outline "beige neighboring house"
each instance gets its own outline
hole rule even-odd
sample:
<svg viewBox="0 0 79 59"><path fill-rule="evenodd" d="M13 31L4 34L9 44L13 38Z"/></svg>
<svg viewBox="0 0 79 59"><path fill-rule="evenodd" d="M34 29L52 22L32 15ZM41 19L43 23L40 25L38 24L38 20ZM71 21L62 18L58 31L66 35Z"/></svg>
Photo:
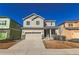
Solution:
<svg viewBox="0 0 79 59"><path fill-rule="evenodd" d="M59 32L59 35L62 35L66 37L66 40L75 39L79 39L79 20L75 20L73 21L66 21L59 25L59 30L58 28Z"/></svg>
<svg viewBox="0 0 79 59"><path fill-rule="evenodd" d="M22 39L29 39L33 38L31 39L35 38L33 39L37 38L41 38L41 39L46 37L50 37L49 38L54 36L52 35L56 35L56 31L57 27L55 27L55 20L44 20L46 19L34 13L22 19L25 20L23 22L22 35Z"/></svg>

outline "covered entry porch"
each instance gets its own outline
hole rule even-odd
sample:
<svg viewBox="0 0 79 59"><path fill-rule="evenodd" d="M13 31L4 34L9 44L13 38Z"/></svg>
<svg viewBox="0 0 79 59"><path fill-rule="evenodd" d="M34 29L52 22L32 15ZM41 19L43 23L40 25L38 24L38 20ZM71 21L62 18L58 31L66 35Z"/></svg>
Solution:
<svg viewBox="0 0 79 59"><path fill-rule="evenodd" d="M51 38L53 38L56 34L57 36L57 31L56 33L57 27L45 27L44 30L44 37Z"/></svg>

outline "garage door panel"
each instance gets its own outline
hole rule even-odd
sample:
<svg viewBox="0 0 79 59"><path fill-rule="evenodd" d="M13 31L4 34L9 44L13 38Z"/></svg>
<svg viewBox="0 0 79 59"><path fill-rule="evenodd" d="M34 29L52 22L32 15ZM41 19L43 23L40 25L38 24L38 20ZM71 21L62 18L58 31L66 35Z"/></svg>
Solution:
<svg viewBox="0 0 79 59"><path fill-rule="evenodd" d="M39 32L28 32L30 33L26 33L26 35L25 39L36 39L40 38L41 40L41 33Z"/></svg>
<svg viewBox="0 0 79 59"><path fill-rule="evenodd" d="M41 34L41 32L27 32L24 34Z"/></svg>

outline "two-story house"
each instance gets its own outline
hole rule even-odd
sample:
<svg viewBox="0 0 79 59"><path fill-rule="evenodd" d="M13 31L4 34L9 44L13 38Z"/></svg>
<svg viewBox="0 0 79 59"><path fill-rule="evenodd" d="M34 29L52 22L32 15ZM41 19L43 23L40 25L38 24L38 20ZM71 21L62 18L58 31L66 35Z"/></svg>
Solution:
<svg viewBox="0 0 79 59"><path fill-rule="evenodd" d="M51 37L52 37L53 34L56 34L56 31L54 31L58 28L56 27L55 26L55 21L53 20L44 20L46 19L42 17L34 13L22 19L25 20L23 22L22 35L22 39L33 39L34 37L34 39L38 38Z"/></svg>
<svg viewBox="0 0 79 59"><path fill-rule="evenodd" d="M67 40L77 38L79 38L79 20L76 20L72 21L66 21L59 25L59 29L57 30L59 30L59 34L65 36Z"/></svg>
<svg viewBox="0 0 79 59"><path fill-rule="evenodd" d="M13 39L20 39L21 35L21 28L19 24L10 18L5 16L0 16L0 40Z"/></svg>

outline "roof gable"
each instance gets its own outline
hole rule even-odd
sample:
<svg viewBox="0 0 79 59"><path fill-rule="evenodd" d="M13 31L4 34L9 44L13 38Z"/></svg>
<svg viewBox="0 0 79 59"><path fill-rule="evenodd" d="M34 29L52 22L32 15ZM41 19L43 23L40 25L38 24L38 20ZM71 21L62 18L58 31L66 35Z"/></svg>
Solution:
<svg viewBox="0 0 79 59"><path fill-rule="evenodd" d="M58 26L62 25L66 23L74 23L79 22L79 20L67 20L65 21L58 25Z"/></svg>
<svg viewBox="0 0 79 59"><path fill-rule="evenodd" d="M34 13L32 13L32 14L22 19L25 20L32 17L34 18L32 18L32 21L37 18L40 18L44 20L44 18ZM34 17L32 16L36 16Z"/></svg>

